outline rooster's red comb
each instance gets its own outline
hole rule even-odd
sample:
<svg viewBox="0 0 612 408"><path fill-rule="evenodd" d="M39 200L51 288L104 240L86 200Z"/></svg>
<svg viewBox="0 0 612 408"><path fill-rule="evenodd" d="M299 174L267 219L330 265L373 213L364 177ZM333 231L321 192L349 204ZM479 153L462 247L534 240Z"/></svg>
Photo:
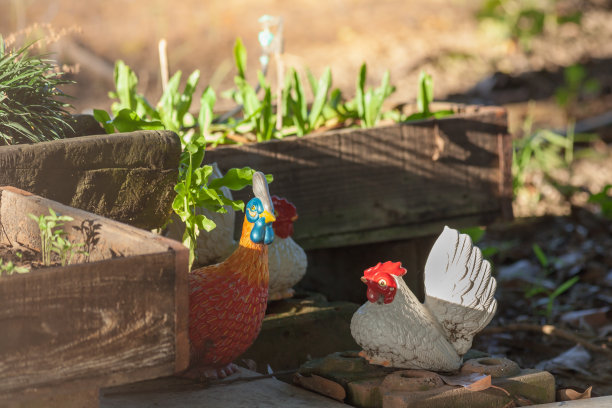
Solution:
<svg viewBox="0 0 612 408"><path fill-rule="evenodd" d="M396 262L388 261L384 263L379 262L376 266L369 268L364 271L364 277L371 278L379 272L383 272L397 276L402 276L407 272L405 268L402 267L401 262Z"/></svg>

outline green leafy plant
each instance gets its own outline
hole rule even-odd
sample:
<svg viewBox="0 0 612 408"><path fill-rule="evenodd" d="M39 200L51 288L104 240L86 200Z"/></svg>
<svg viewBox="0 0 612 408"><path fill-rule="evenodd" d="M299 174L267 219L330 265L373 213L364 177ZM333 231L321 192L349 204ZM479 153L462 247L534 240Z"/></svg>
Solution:
<svg viewBox="0 0 612 408"><path fill-rule="evenodd" d="M558 286L551 290L539 284L533 286L525 291L525 298L530 298L540 294L545 294L547 298L545 313L546 317L550 320L552 316L554 304L555 300L561 295L566 292L580 280L579 276L575 276L563 282ZM532 248L535 255L538 260L545 275L550 275L552 272L552 263L538 244L533 244Z"/></svg>
<svg viewBox="0 0 612 408"><path fill-rule="evenodd" d="M67 96L58 87L72 82L63 78L63 73L57 72L55 64L49 59L44 56L31 55L29 51L32 43L15 50L7 50L0 35L0 140L5 144L32 143L61 138L72 129L70 124L71 118L66 109L71 105L59 100Z"/></svg>
<svg viewBox="0 0 612 408"><path fill-rule="evenodd" d="M423 71L421 71L418 82L417 105L418 112L415 113L402 120L406 121L426 119L431 117L440 118L452 115L455 112L451 110L445 110L431 111L431 105L434 93L433 90L433 79L430 75Z"/></svg>
<svg viewBox="0 0 612 408"><path fill-rule="evenodd" d="M281 102L285 107L285 111L289 122L293 122L297 130L297 135L300 136L313 132L320 125L326 121L323 115L323 110L326 105L329 91L332 82L331 69L327 67L318 82L309 70L307 73L310 86L314 99L310 110L308 110L307 99L303 85L296 70L292 69L287 76L283 93L283 99Z"/></svg>
<svg viewBox="0 0 612 408"><path fill-rule="evenodd" d="M196 213L196 208L203 207L221 213L226 212L225 206L243 210L243 203L239 200L229 200L222 193L223 182L229 183L237 189L243 188L251 182L248 178L254 171L247 168L243 169L238 178L243 182L237 182L230 177L209 187L208 177L212 172L212 167L208 165L202 166L206 145L206 137L215 129L213 112L216 99L214 91L208 87L202 94L200 101L200 109L196 120L189 111L200 76L199 71L194 71L188 78L182 91L179 90L181 73L177 72L169 81L167 87L155 108L141 95L137 93L138 79L134 72L121 61L117 61L115 68L116 91L109 94L112 98L118 99L113 104L111 110L115 116L111 119L110 114L103 110L94 110L94 117L105 126L106 131L111 133L116 130L123 132L144 129L167 129L175 131L180 138L183 150L179 164L179 177L174 189L177 194L172 205L174 211L186 225L182 241L190 249L190 266L195 260L196 238L202 230L209 231L215 228L215 223L203 215ZM231 169L228 174L235 174L235 170ZM241 60L241 64L246 64L246 60Z"/></svg>
<svg viewBox="0 0 612 408"><path fill-rule="evenodd" d="M30 218L37 222L40 231L41 245L41 251L42 261L45 266L50 266L52 262L52 253L56 253L59 259L59 263L63 266L71 263L75 255L82 254L87 254L82 249L84 243L75 244L71 242L65 237L66 233L62 228L65 222L73 221L73 217L62 215L58 215L53 209L49 208L49 215L43 215L37 216L33 214L27 214Z"/></svg>
<svg viewBox="0 0 612 408"><path fill-rule="evenodd" d="M30 269L27 267L15 265L12 261L4 262L1 257L0 260L0 276L4 274L5 275L12 275L15 273L21 274L30 272Z"/></svg>
<svg viewBox="0 0 612 408"><path fill-rule="evenodd" d="M599 193L591 194L588 200L589 203L597 204L600 206L602 215L609 219L612 219L612 198L611 194L612 186L611 184L606 184Z"/></svg>
<svg viewBox="0 0 612 408"><path fill-rule="evenodd" d="M483 25L487 25L500 33L504 37L512 40L525 51L530 51L533 40L545 33L547 27L556 27L568 23L581 24L582 14L580 10L559 12L557 5L558 0L485 0L476 15Z"/></svg>
<svg viewBox="0 0 612 408"><path fill-rule="evenodd" d="M360 69L356 87L355 104L362 128L374 127L382 115L382 107L385 100L395 91L395 87L390 85L390 78L389 71L385 72L381 81L381 85L374 89L370 88L366 89L365 85L367 73L367 67L364 62Z"/></svg>
<svg viewBox="0 0 612 408"><path fill-rule="evenodd" d="M569 117L569 112L576 104L581 95L596 94L600 88L600 83L596 79L587 77L587 72L584 66L580 64L575 64L565 68L563 73L564 75L564 84L555 91L555 97L558 105L563 108Z"/></svg>

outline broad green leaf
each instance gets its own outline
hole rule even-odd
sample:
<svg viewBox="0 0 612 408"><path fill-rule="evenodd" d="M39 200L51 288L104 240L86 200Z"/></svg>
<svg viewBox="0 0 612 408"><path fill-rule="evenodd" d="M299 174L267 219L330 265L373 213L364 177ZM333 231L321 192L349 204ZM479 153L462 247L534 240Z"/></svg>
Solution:
<svg viewBox="0 0 612 408"><path fill-rule="evenodd" d="M94 109L94 117L97 121L101 123L105 130L108 134L114 133L115 128L114 127L112 123L112 121L109 114L104 110L96 109Z"/></svg>
<svg viewBox="0 0 612 408"><path fill-rule="evenodd" d="M160 130L165 129L161 122L157 121L146 121L138 117L137 113L131 110L126 108L119 111L113 121L114 126L116 127L119 132L129 132L137 130Z"/></svg>
<svg viewBox="0 0 612 408"><path fill-rule="evenodd" d="M155 109L142 95L136 95L136 102L137 106L136 113L143 119L145 115L152 119L158 120L160 119L159 114Z"/></svg>
<svg viewBox="0 0 612 408"><path fill-rule="evenodd" d="M256 171L248 167L242 168L230 168L223 177L212 180L209 184L209 188L217 189L224 186L232 190L240 190L248 185L252 185L252 177L255 172ZM266 175L267 183L272 183L273 179L272 175Z"/></svg>
<svg viewBox="0 0 612 408"><path fill-rule="evenodd" d="M199 229L201 230L205 230L209 232L213 230L216 226L216 224L211 220L205 216L203 215L196 215L195 218L195 222Z"/></svg>

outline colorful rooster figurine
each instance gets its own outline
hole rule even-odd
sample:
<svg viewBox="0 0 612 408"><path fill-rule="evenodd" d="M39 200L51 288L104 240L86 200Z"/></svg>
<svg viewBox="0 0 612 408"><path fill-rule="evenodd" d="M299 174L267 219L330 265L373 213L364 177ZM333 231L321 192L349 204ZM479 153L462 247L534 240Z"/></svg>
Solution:
<svg viewBox="0 0 612 408"><path fill-rule="evenodd" d="M259 333L267 304L269 275L268 264L268 246L274 239L272 224L275 220L273 204L271 200L265 176L260 171L253 174L253 190L255 197L250 200L246 206L242 232L238 248L223 262L193 270L189 276L190 299L189 332L191 347L191 356L190 369L183 375L194 378L223 378L235 372L237 368L232 362L249 348Z"/></svg>
<svg viewBox="0 0 612 408"><path fill-rule="evenodd" d="M299 282L306 273L307 265L307 257L305 251L290 237L293 233L293 224L298 217L296 207L284 198L280 198L276 196L271 196L275 210L276 221L273 224L275 239L269 248L269 271L270 275L269 284L269 300L278 300L292 297L294 294L293 286Z"/></svg>

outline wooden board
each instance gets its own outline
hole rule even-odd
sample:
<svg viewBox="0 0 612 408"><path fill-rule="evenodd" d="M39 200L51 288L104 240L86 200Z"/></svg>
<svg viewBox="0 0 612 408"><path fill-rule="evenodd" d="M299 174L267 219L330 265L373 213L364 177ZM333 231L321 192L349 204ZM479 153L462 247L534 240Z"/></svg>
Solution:
<svg viewBox="0 0 612 408"><path fill-rule="evenodd" d="M0 188L0 221L3 227L0 240L36 249L40 247L40 240L35 232L36 223L27 217L28 213L47 214L50 207L60 214L72 216L75 221L64 226L73 242L79 242L78 235L70 226L87 219L99 225L99 241L92 253L90 262L51 268L0 278L0 400L18 396L30 389L64 387L78 381L79 388L95 388L169 375L187 367L189 357L187 312L188 308L187 267L188 250L175 241L45 199L12 189Z"/></svg>
<svg viewBox="0 0 612 408"><path fill-rule="evenodd" d="M506 112L500 107L469 108L462 114L439 120L429 120L368 129L348 129L304 137L240 146L224 146L206 151L206 163L217 162L221 170L246 166L274 175L274 182L270 184L270 193L286 197L297 206L299 218L295 224L294 239L306 249L334 247L411 238L439 233L445 224L456 226L486 224L496 219L511 217L512 184L510 171L511 159L511 140L507 130ZM234 198L248 200L250 192L246 189L234 194Z"/></svg>
<svg viewBox="0 0 612 408"><path fill-rule="evenodd" d="M38 143L0 147L0 185L11 185L52 200L149 230L161 227L170 216L175 184L178 174L178 165L181 148L180 140L173 131L138 131L136 132L87 136Z"/></svg>
<svg viewBox="0 0 612 408"><path fill-rule="evenodd" d="M273 378L258 379L259 375L251 371L241 368L239 373L229 378L207 386L195 384L191 381L172 377L104 390L101 393L100 408L125 408L165 407L198 408L202 407L263 408L341 408L347 405L291 385L279 381Z"/></svg>

